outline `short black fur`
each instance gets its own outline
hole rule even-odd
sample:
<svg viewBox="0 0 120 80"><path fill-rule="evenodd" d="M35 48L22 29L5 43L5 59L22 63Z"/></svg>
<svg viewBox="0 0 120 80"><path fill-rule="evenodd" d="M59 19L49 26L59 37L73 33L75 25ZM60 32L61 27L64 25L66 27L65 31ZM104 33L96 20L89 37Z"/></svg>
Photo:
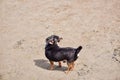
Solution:
<svg viewBox="0 0 120 80"><path fill-rule="evenodd" d="M60 61L67 60L68 64L69 63L76 61L78 57L78 54L82 48L82 46L80 46L77 48L65 47L67 48L62 48L58 46L57 42L60 42L61 39L63 39L58 36L54 35L51 36L46 39L45 55L50 61L55 61L56 62Z"/></svg>

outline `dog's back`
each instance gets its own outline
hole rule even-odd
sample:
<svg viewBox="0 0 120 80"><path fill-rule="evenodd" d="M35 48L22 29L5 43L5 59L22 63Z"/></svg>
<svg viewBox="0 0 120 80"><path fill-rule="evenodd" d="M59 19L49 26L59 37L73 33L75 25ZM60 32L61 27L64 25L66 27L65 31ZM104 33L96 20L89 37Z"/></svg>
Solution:
<svg viewBox="0 0 120 80"><path fill-rule="evenodd" d="M46 53L46 57L50 60L58 62L57 61L67 60L69 62L75 61L78 57L77 54L80 52L81 48L82 47L78 47L77 49L69 47L63 48L58 47L60 46L54 45L49 45L48 48L49 46L49 50L46 50L45 55Z"/></svg>

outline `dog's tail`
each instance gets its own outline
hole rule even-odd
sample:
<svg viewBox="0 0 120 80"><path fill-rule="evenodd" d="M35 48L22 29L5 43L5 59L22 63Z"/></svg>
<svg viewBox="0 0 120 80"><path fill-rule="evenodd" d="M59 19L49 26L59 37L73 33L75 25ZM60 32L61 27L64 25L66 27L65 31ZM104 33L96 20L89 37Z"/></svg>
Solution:
<svg viewBox="0 0 120 80"><path fill-rule="evenodd" d="M80 46L76 49L75 54L78 58L79 54L77 54L81 51L82 47L83 46Z"/></svg>

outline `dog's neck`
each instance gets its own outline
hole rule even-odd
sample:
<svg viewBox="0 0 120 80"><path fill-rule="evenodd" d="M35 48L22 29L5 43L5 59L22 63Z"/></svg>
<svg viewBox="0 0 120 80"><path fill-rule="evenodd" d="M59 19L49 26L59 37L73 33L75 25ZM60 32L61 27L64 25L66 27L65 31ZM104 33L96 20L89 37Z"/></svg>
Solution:
<svg viewBox="0 0 120 80"><path fill-rule="evenodd" d="M46 50L50 50L55 49L60 47L56 44L46 44L45 50L46 48Z"/></svg>

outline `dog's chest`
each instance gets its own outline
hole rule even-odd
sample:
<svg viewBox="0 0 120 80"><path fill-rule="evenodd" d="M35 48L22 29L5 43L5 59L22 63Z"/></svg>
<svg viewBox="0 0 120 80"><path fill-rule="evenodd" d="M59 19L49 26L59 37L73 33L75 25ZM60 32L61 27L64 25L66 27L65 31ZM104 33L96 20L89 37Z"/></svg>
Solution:
<svg viewBox="0 0 120 80"><path fill-rule="evenodd" d="M53 57L54 55L53 51L49 50L46 50L45 52L45 56L49 59Z"/></svg>

